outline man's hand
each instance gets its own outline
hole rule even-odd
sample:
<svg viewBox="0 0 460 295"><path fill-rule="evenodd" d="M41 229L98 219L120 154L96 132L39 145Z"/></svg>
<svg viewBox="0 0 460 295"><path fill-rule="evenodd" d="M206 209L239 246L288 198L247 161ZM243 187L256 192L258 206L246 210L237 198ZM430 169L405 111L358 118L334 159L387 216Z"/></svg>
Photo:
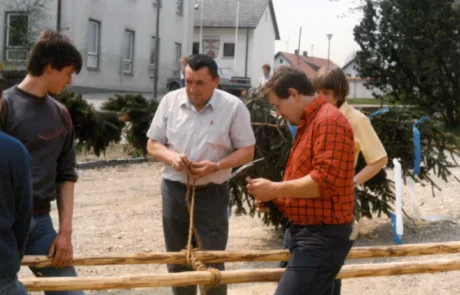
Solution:
<svg viewBox="0 0 460 295"><path fill-rule="evenodd" d="M258 200L263 202L270 201L278 197L278 187L279 183L272 182L266 179L260 178L256 179L252 179L249 177L247 177L246 180L248 183L247 187L248 193L254 196Z"/></svg>
<svg viewBox="0 0 460 295"><path fill-rule="evenodd" d="M48 257L53 259L52 263L53 267L60 269L60 268L64 268L70 266L73 259L73 251L71 239L71 234L63 233L58 233L58 234L53 241L49 251Z"/></svg>
<svg viewBox="0 0 460 295"><path fill-rule="evenodd" d="M217 171L218 170L217 165L215 162L207 161L202 161L200 162L195 162L191 164L190 169L191 174L194 179L198 179L206 176Z"/></svg>
<svg viewBox="0 0 460 295"><path fill-rule="evenodd" d="M191 164L191 162L190 162L185 154L178 154L173 160L171 164L172 167L175 171L180 172L188 166L192 165Z"/></svg>

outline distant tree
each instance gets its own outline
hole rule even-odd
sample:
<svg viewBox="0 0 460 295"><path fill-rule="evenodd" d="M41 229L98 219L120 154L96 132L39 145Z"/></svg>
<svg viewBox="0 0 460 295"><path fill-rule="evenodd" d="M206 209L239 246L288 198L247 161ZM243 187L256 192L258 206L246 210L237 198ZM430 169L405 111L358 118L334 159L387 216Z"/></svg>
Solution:
<svg viewBox="0 0 460 295"><path fill-rule="evenodd" d="M361 76L369 78L366 84L371 88L377 88L394 99L418 106L428 115L439 114L448 128L460 125L460 6L458 1L452 0L382 0L378 2L367 0L363 8L364 17L361 22L354 30L355 39L361 48L356 55L358 70Z"/></svg>
<svg viewBox="0 0 460 295"><path fill-rule="evenodd" d="M7 18L5 22L6 29L8 33L5 37L6 44L6 49L4 61L0 66L0 71L10 65L14 68L18 62L20 63L26 60L30 49L39 35L40 30L42 27L41 22L47 18L47 14L46 14L50 0L2 0L3 4L2 4Z"/></svg>

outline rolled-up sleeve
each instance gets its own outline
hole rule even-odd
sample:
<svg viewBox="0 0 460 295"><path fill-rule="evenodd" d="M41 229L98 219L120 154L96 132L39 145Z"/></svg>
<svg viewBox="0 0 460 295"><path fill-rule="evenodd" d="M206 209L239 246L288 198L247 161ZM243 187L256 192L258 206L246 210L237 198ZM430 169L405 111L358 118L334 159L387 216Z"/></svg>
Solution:
<svg viewBox="0 0 460 295"><path fill-rule="evenodd" d="M256 140L254 134L251 123L251 118L250 113L245 104L240 101L236 106L230 130L230 135L232 143L233 148L237 149L251 146L255 145Z"/></svg>
<svg viewBox="0 0 460 295"><path fill-rule="evenodd" d="M387 154L384 147L374 129L368 117L363 116L359 121L354 130L355 134L355 138L359 141L360 149L364 157L367 164L372 164L387 156Z"/></svg>
<svg viewBox="0 0 460 295"><path fill-rule="evenodd" d="M65 141L60 154L58 158L57 163L56 183L61 183L69 181L73 182L77 182L78 178L78 174L76 170L76 161L75 138L75 134L70 117L67 110L62 110L67 113L63 115L67 116L67 120L69 120L69 126L67 126L67 132L65 137Z"/></svg>
<svg viewBox="0 0 460 295"><path fill-rule="evenodd" d="M168 100L168 94L161 101L155 113L154 117L152 121L149 129L147 133L147 137L151 139L159 142L166 145L167 139L167 122Z"/></svg>
<svg viewBox="0 0 460 295"><path fill-rule="evenodd" d="M325 191L334 192L338 192L353 186L354 166L354 142L353 133L350 127L343 124L334 119L324 119L316 126L315 131L313 161L313 169L309 175L319 184L321 194Z"/></svg>

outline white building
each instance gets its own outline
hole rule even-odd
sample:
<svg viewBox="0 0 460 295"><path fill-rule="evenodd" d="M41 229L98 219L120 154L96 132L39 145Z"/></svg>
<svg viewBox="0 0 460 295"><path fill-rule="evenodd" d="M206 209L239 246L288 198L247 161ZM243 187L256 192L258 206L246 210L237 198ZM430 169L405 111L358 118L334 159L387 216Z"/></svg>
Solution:
<svg viewBox="0 0 460 295"><path fill-rule="evenodd" d="M372 95L373 90L368 88L364 85L365 81L365 78L360 77L357 68L357 64L354 58L351 60L342 67L343 71L348 78L349 86L349 96L346 98L374 98L373 93Z"/></svg>
<svg viewBox="0 0 460 295"><path fill-rule="evenodd" d="M78 91L119 91L152 92L154 81L156 22L158 0L41 0L47 4L39 21L35 21L36 16L29 14L26 6L16 7L11 5L21 1L11 0L1 0L0 5L0 24L6 24L0 31L0 58L7 67L24 68L26 63L27 51L15 35L12 28L19 23L26 24L34 38L38 37L38 31L48 28L56 29L60 26L61 31L72 39L83 56L83 68L80 74L74 77L73 88ZM166 92L166 79L178 73L180 56L191 54L192 48L194 0L162 0L160 7L158 87L159 92Z"/></svg>
<svg viewBox="0 0 460 295"><path fill-rule="evenodd" d="M252 85L256 86L262 74L261 66L268 63L273 69L274 59L275 41L280 39L278 27L272 0L241 0L237 1L219 0L201 0L196 2L194 22L195 26L193 52L209 54L215 57L218 66L222 68L230 68L238 76L250 77ZM202 50L200 50L200 38L202 34ZM237 5L239 1L239 11Z"/></svg>

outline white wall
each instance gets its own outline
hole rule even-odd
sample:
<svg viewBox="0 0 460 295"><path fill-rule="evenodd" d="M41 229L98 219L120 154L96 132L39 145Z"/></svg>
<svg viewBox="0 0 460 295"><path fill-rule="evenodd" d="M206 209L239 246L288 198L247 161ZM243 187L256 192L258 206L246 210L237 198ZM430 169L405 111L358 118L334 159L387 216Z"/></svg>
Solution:
<svg viewBox="0 0 460 295"><path fill-rule="evenodd" d="M372 93L375 92L380 95L382 95L381 91L377 89L368 89L364 84L364 80L360 79L353 79L348 81L349 83L349 89L350 89L348 98L375 98ZM355 60L342 69L345 74L350 77L355 78L360 77L360 76L357 70L357 65Z"/></svg>
<svg viewBox="0 0 460 295"><path fill-rule="evenodd" d="M274 65L274 61L275 41L276 37L273 22L272 16L270 10L270 6L268 5L254 32L254 44L251 52L252 56L250 66L251 64L250 70L248 74L251 79L253 86L256 86L259 80L263 73L261 68L263 64L269 64L273 70Z"/></svg>
<svg viewBox="0 0 460 295"><path fill-rule="evenodd" d="M356 68L357 66L356 61L352 60L354 61L347 65L348 66L342 69L345 74L346 75L350 77L359 77L358 72Z"/></svg>
<svg viewBox="0 0 460 295"><path fill-rule="evenodd" d="M364 81L362 80L354 80L350 81L349 79L349 94L346 98L375 98L372 94L372 90L369 89L364 86Z"/></svg>
<svg viewBox="0 0 460 295"><path fill-rule="evenodd" d="M286 59L281 55L281 54L277 56L274 61L274 69L278 68L279 66L283 66L290 65L290 62Z"/></svg>
<svg viewBox="0 0 460 295"><path fill-rule="evenodd" d="M236 56L237 62L234 69L234 58L229 58L223 57L223 53L224 43L235 43L235 28L203 28L203 39L209 37L219 39L220 41L218 56L216 57L216 61L219 67L226 68L233 68L236 75L245 76L246 60L246 41L249 30L248 54L247 63L247 76L251 78L252 86L256 86L262 74L262 64L269 64L273 69L274 61L274 53L276 36L270 11L268 6L262 17L256 29L248 29L240 28L238 31L238 41L236 49ZM194 31L194 42L200 42L200 28L196 27Z"/></svg>
<svg viewBox="0 0 460 295"><path fill-rule="evenodd" d="M73 84L79 87L142 92L153 92L153 80L150 76L149 71L151 44L151 37L155 36L156 18L156 7L151 0L62 0L62 9L61 26L62 32L71 38L82 55L83 59L83 68L79 75L74 75ZM160 23L160 40L159 79L158 86L160 92L166 92L166 81L173 73L173 67L175 56L175 42L182 44L182 55L190 55L192 50L194 0L184 0L184 7L182 16L176 13L176 1L168 0L162 0ZM100 39L99 70L88 69L86 61L87 53L87 39L89 19L93 19L100 22ZM125 28L135 32L133 74L123 74L123 41ZM40 28L56 28L57 8L57 0L51 0L47 15L48 19L41 24ZM4 0L0 0L0 23L4 25ZM3 58L4 28L0 32L1 57Z"/></svg>
<svg viewBox="0 0 460 295"><path fill-rule="evenodd" d="M176 1L168 0L162 0L163 6L160 18L160 46L161 50L159 59L160 63L159 74L159 87L166 89L166 78L174 76L175 52L175 43L180 43L182 46L182 52L181 56L187 56L192 53L193 37L193 27L194 23L193 19L194 11L194 0L184 0L184 11L183 16L176 15Z"/></svg>
<svg viewBox="0 0 460 295"><path fill-rule="evenodd" d="M79 86L120 90L148 92L153 90L153 80L149 74L151 39L155 35L156 19L156 9L151 0L102 0L98 1L90 0L65 0L63 8L64 14L62 27L68 29L63 31L71 36L84 58L84 69L74 80L74 85ZM159 90L165 91L167 77L171 76L175 54L175 42L182 44L182 56L191 51L191 31L184 29L193 24L193 13L188 10L192 6L190 1L184 1L184 11L183 16L177 15L175 1L163 1L160 13L160 35L159 80L158 84ZM87 35L88 23L90 18L101 22L101 30L100 67L98 71L86 68ZM123 73L123 41L125 28L135 32L134 58L132 75Z"/></svg>
<svg viewBox="0 0 460 295"><path fill-rule="evenodd" d="M247 29L239 29L237 43L235 48L235 58L229 57L223 57L224 49L224 43L235 43L235 38L236 32L235 28L203 28L203 39L211 38L220 40L218 55L216 57L216 62L220 68L232 68L236 75L240 76L244 76L245 72L246 50L246 39ZM194 28L194 42L200 42L200 28ZM250 30L249 44L251 44L251 38L252 34ZM233 65L236 57L236 67ZM248 70L249 72L250 64L248 60ZM248 52L248 59L250 55L250 51ZM200 48L200 53L202 52Z"/></svg>

